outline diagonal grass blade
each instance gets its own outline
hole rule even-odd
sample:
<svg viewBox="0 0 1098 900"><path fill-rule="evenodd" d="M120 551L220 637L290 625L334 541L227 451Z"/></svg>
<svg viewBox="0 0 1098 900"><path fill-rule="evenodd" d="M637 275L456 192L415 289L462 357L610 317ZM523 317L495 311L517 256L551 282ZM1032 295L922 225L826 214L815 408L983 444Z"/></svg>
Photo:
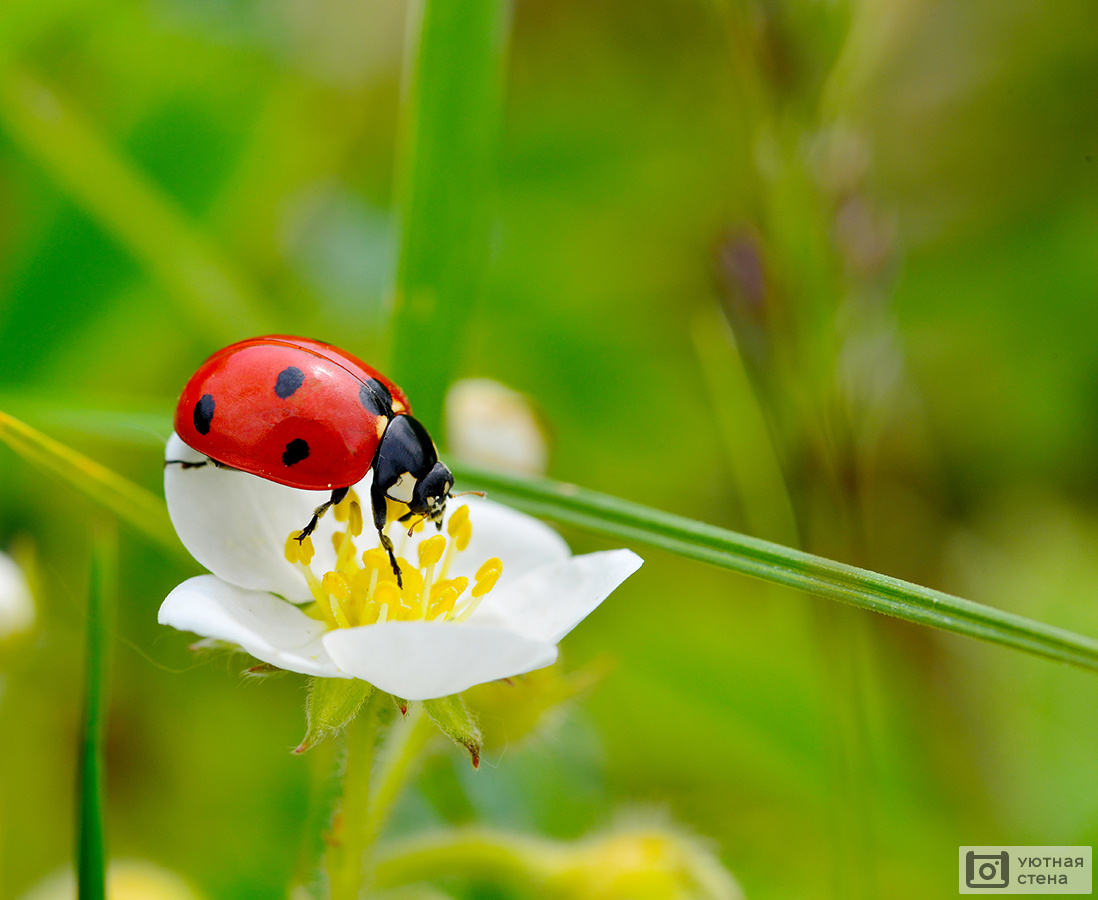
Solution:
<svg viewBox="0 0 1098 900"><path fill-rule="evenodd" d="M0 439L25 459L62 478L166 549L182 555L183 551L172 527L163 501L145 489L102 465L5 413L0 411Z"/></svg>
<svg viewBox="0 0 1098 900"><path fill-rule="evenodd" d="M1098 640L929 588L595 492L547 479L529 479L494 473L467 465L456 465L453 470L470 486L490 490L494 499L510 503L530 513L597 533L655 546L689 558L922 625L991 642L1055 660L1098 671Z"/></svg>

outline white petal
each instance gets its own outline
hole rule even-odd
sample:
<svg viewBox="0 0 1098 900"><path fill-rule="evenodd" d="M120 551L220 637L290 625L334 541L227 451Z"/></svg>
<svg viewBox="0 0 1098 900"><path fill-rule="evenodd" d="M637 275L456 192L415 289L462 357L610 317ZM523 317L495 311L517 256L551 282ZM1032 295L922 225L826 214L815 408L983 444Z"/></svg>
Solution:
<svg viewBox="0 0 1098 900"><path fill-rule="evenodd" d="M408 700L432 699L459 692L478 684L528 672L552 664L558 654L553 644L531 639L505 629L475 627L468 624L413 622L399 622L330 631L323 638L325 646L340 669L373 684L379 689Z"/></svg>
<svg viewBox="0 0 1098 900"><path fill-rule="evenodd" d="M305 615L300 609L266 592L246 590L227 583L211 574L189 579L174 589L162 604L158 616L158 622L186 631L236 644L258 659L287 670L325 677L351 677L338 669L320 640L326 631L324 624Z"/></svg>
<svg viewBox="0 0 1098 900"><path fill-rule="evenodd" d="M208 466L186 469L175 464L165 467L165 494L171 520L184 546L199 563L224 580L244 588L273 592L298 603L312 599L301 572L284 558L285 543L290 533L306 526L315 507L327 500L331 492L297 490L239 471ZM312 538L317 551L313 570L324 572L334 564L335 557L330 538L337 525L330 514L323 518ZM166 449L166 459L199 461L205 458L172 434Z"/></svg>
<svg viewBox="0 0 1098 900"><path fill-rule="evenodd" d="M0 553L0 640L10 635L27 631L32 627L35 619L35 605L23 572L11 557L4 553Z"/></svg>
<svg viewBox="0 0 1098 900"><path fill-rule="evenodd" d="M555 644L603 602L605 598L642 564L643 560L630 550L620 549L586 554L535 569L509 585L499 585L484 597L481 604L468 621L469 625L494 625L510 628L532 639Z"/></svg>
<svg viewBox="0 0 1098 900"><path fill-rule="evenodd" d="M471 577L486 559L498 557L505 563L500 585L518 578L535 567L548 563L568 559L572 553L563 538L549 526L535 518L512 508L486 499L468 497L450 501L454 508L468 503L472 528L472 538L466 550L456 557L450 575ZM429 527L423 530L429 534L434 530Z"/></svg>
<svg viewBox="0 0 1098 900"><path fill-rule="evenodd" d="M569 546L558 533L538 519L496 502L475 497L463 497L449 502L443 529L444 535L451 516L461 505L469 505L472 537L466 549L454 555L447 577L464 576L471 579L482 564L491 557L499 557L505 565L499 584L505 585L538 566L567 559L571 556ZM407 559L415 566L418 562L418 544L440 532L433 526L428 524L410 537L396 528L390 530L397 556ZM377 544L377 540L368 532L355 542L364 549Z"/></svg>

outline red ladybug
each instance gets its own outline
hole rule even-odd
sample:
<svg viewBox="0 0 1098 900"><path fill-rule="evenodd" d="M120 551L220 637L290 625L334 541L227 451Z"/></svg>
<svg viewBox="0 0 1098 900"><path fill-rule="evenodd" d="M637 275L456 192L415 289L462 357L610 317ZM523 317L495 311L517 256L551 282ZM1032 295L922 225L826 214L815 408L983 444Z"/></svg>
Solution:
<svg viewBox="0 0 1098 900"><path fill-rule="evenodd" d="M182 440L215 465L240 470L298 489L331 489L331 497L317 509L298 539L310 535L328 508L344 499L349 489L373 470L371 494L375 526L399 582L400 576L391 541L384 532L387 498L405 504L409 510L399 521L421 516L441 527L445 506L453 486L453 474L440 460L426 428L411 415L410 405L402 390L376 370L342 350L322 342L290 336L272 335L240 341L213 354L194 374L183 389L175 414L175 430ZM186 468L207 464L172 460Z"/></svg>

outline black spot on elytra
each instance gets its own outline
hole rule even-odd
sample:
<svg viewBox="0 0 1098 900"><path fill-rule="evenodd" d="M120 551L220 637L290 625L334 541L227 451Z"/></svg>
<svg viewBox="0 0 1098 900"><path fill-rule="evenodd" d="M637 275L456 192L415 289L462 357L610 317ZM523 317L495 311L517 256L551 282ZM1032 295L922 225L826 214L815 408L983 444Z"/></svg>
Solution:
<svg viewBox="0 0 1098 900"><path fill-rule="evenodd" d="M360 401L364 408L378 416L393 417L391 392L379 381L371 378L360 387Z"/></svg>
<svg viewBox="0 0 1098 900"><path fill-rule="evenodd" d="M193 421L195 429L202 435L208 434L211 428L211 424L216 405L213 396L209 394L204 394L196 404L193 413Z"/></svg>
<svg viewBox="0 0 1098 900"><path fill-rule="evenodd" d="M304 381L305 376L301 369L295 366L290 366L280 372L277 378L274 390L277 396L282 399L286 399L295 393L299 387L300 388Z"/></svg>
<svg viewBox="0 0 1098 900"><path fill-rule="evenodd" d="M307 458L310 452L308 444L305 440L299 438L290 441L287 445L282 457L283 464L289 467Z"/></svg>

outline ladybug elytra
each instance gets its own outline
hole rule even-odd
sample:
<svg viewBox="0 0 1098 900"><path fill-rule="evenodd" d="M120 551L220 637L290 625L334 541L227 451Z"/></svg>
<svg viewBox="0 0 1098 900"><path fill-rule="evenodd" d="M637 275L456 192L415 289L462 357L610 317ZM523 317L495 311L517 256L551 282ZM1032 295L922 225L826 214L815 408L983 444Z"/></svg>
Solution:
<svg viewBox="0 0 1098 900"><path fill-rule="evenodd" d="M202 364L183 389L175 415L175 431L186 444L208 458L202 462L168 461L188 468L207 464L236 469L294 488L332 491L329 499L318 508L297 538L299 542L314 531L321 516L372 470L371 493L374 523L399 583L400 575L392 542L385 532L388 499L405 505L409 510L399 521L420 517L440 526L454 480L424 426L411 415L411 407L403 391L382 374L345 351L319 341L282 335L271 335L244 340L220 350Z"/></svg>

